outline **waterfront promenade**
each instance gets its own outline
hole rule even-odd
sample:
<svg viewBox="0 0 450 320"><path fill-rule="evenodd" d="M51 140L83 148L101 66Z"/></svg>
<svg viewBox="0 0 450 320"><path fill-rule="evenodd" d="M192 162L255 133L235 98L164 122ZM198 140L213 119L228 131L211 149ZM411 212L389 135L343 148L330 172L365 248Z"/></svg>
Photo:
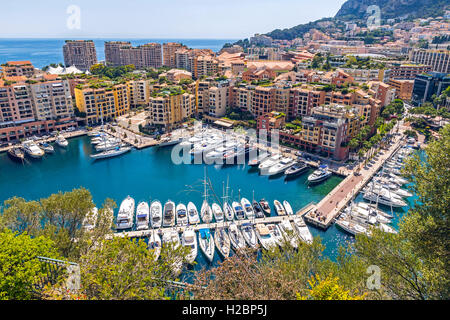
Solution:
<svg viewBox="0 0 450 320"><path fill-rule="evenodd" d="M258 224L259 223L265 224L270 223L278 223L284 220L288 220L291 221L295 218L306 214L315 208L314 204L309 204L303 208L293 215L274 216L261 218L247 219L240 220L228 221L190 225L195 231L206 228L213 229L224 227L229 227L230 224L234 223L239 226L246 223ZM172 227L163 227L158 229L152 229L139 231L117 232L112 235L115 237L127 237L136 238L147 237L155 230L159 233L161 233L165 230L175 230L179 233L181 233L188 227L184 226L176 226Z"/></svg>
<svg viewBox="0 0 450 320"><path fill-rule="evenodd" d="M359 175L350 175L346 178L331 192L316 205L315 209L305 214L304 219L309 223L315 226L323 229L327 229L345 206L351 201L370 180L373 176L383 165L386 160L390 158L395 151L403 144L402 134L397 134L394 139L388 150L381 152L375 157L374 161L370 162L360 171Z"/></svg>

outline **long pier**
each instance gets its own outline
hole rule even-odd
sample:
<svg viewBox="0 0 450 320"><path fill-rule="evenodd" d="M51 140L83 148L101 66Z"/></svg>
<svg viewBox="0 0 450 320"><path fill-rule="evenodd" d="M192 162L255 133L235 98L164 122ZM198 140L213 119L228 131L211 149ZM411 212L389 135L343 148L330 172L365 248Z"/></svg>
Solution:
<svg viewBox="0 0 450 320"><path fill-rule="evenodd" d="M334 222L336 217L340 214L341 210L351 201L372 178L389 158L401 147L403 141L402 140L400 135L395 138L397 138L393 145L383 153L379 155L377 160L369 166L363 168L358 176L351 175L346 178L337 186L324 198L318 203L314 210L312 210L304 216L305 221L317 227L325 230Z"/></svg>
<svg viewBox="0 0 450 320"><path fill-rule="evenodd" d="M138 231L117 232L112 235L115 237L124 237L137 238L148 237L155 230L160 234L165 230L175 230L179 233L181 233L187 228L191 228L195 231L206 228L213 229L224 227L228 227L230 224L234 223L239 226L246 223L258 224L259 223L265 224L272 223L278 223L287 220L291 221L298 216L302 216L306 214L315 208L314 204L311 203L306 206L292 215L274 216L261 218L247 219L228 221L209 223L196 224L196 225L183 226L163 227L156 229L150 229Z"/></svg>

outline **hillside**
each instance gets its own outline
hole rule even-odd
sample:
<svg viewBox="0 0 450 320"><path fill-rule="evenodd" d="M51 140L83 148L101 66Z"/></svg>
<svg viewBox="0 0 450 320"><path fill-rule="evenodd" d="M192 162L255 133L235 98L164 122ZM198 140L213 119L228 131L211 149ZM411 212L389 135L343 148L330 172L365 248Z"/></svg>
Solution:
<svg viewBox="0 0 450 320"><path fill-rule="evenodd" d="M431 17L435 17L443 14L443 8L450 5L450 0L349 0L344 3L334 18L345 20L363 20L367 18L367 14L366 11L369 6L376 5L380 7L381 11L381 17L383 20L394 19L401 17L424 18Z"/></svg>
<svg viewBox="0 0 450 320"><path fill-rule="evenodd" d="M282 29L278 29L266 34L274 39L289 40L302 36L311 29L316 29L321 30L323 22L330 21L335 21L335 26L339 26L341 21L346 21L365 22L368 16L366 12L369 5L378 5L381 10L381 20L401 18L420 18L435 17L443 14L446 7L450 7L450 0L347 0L342 6L334 18L325 18L305 24L298 25L294 27L281 30Z"/></svg>

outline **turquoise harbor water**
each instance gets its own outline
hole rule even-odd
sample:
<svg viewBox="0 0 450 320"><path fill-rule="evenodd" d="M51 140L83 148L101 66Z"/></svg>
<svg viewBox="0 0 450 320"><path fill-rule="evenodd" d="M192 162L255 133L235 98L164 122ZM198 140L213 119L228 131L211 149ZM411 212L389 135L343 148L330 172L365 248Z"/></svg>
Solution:
<svg viewBox="0 0 450 320"><path fill-rule="evenodd" d="M69 191L75 188L82 187L89 189L97 206L101 206L106 197L114 199L118 206L127 195L132 196L136 202L158 199L163 203L169 199L176 203L193 201L199 210L202 202L204 165L176 165L171 162L171 147L136 150L116 158L94 161L88 157L93 151L88 136L70 139L68 149L62 149L55 145L55 154L47 155L42 160L28 160L24 165L10 160L6 153L0 154L0 203L14 195L30 200L43 198L59 191ZM236 200L239 194L251 200L254 192L255 199L267 198L272 208L274 199L289 201L294 210L297 211L311 202L318 202L343 179L335 175L318 186L308 187L306 183L308 172L293 180L286 181L284 177L272 178L259 175L258 171L246 165L235 165L231 166L207 166L207 171L217 196L222 197L223 182L229 177L229 194ZM326 248L325 254L333 259L336 255L338 247L354 239L333 225L326 232L309 226L313 236L320 236ZM197 259L198 264L193 268L198 269L208 265L200 250ZM396 220L406 212L407 208L395 210ZM217 251L213 265L220 260ZM210 201L216 201L210 197Z"/></svg>

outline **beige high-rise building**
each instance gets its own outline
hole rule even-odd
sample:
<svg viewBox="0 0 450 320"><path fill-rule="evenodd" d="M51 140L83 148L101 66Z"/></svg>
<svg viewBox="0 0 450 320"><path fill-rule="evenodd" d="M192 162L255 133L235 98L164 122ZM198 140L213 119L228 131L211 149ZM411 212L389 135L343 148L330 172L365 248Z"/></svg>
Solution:
<svg viewBox="0 0 450 320"><path fill-rule="evenodd" d="M93 40L66 40L65 44L63 47L64 62L66 67L73 66L77 68L82 71L88 71L92 65L97 64L97 58L95 46Z"/></svg>
<svg viewBox="0 0 450 320"><path fill-rule="evenodd" d="M168 43L164 43L163 46L163 65L172 68L177 68L176 52L180 49L185 48L185 46L180 43L177 43L172 42Z"/></svg>
<svg viewBox="0 0 450 320"><path fill-rule="evenodd" d="M142 69L151 67L156 68L160 68L162 65L162 56L161 45L157 43L149 43L137 47L133 47L130 42L105 42L105 60L107 64L114 66L134 65L138 69Z"/></svg>
<svg viewBox="0 0 450 320"><path fill-rule="evenodd" d="M170 127L181 122L195 113L195 96L186 92L172 93L168 91L163 91L158 94L150 98L150 104L149 102L151 123L154 125L160 125L166 127Z"/></svg>
<svg viewBox="0 0 450 320"><path fill-rule="evenodd" d="M131 43L130 42L118 41L111 41L109 42L105 42L104 46L105 54L105 60L107 64L107 65L114 66L120 66L122 65L121 60L120 49L126 47L131 47Z"/></svg>
<svg viewBox="0 0 450 320"><path fill-rule="evenodd" d="M72 99L69 82L66 80L55 80L53 81L39 82L30 84L30 90L33 101L33 106L36 120L40 121L43 120L50 120L60 118L74 117L74 113Z"/></svg>
<svg viewBox="0 0 450 320"><path fill-rule="evenodd" d="M76 106L79 111L85 113L86 122L90 125L98 123L103 119L105 121L111 120L126 113L130 108L130 102L127 84L110 84L110 86L98 88L87 85L82 85L75 89Z"/></svg>

